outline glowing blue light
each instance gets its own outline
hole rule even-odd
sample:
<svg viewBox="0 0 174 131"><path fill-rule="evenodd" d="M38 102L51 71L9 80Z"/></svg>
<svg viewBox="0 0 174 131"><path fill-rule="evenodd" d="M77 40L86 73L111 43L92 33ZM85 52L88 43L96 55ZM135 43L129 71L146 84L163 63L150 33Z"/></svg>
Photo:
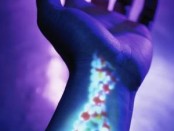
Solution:
<svg viewBox="0 0 174 131"><path fill-rule="evenodd" d="M91 74L90 79L91 83L89 85L88 90L89 92L88 101L85 105L83 110L80 114L79 117L75 122L73 131L97 131L95 130L104 131L110 131L111 129L107 116L106 107L105 103L106 104L105 100L106 100L108 94L113 90L116 85L116 81L114 81L113 77L115 78L116 76L112 73L116 71L115 70L109 63L95 54L91 63L91 68L90 72Z"/></svg>

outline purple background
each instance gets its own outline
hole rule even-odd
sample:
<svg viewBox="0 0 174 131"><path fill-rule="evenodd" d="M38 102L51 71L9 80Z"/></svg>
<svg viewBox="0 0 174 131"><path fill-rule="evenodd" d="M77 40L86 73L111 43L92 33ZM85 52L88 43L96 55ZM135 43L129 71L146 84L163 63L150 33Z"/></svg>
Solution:
<svg viewBox="0 0 174 131"><path fill-rule="evenodd" d="M47 125L55 109L63 91L68 75L67 69L61 59L48 42L41 34L37 27L36 20L36 13L35 0L26 1L20 0L1 0L0 3L0 131L12 131L16 130L21 131L43 131ZM137 95L135 103L135 108L131 127L131 131L174 131L174 106L173 102L174 96L174 60L173 56L174 44L174 25L173 0L159 0L159 6L152 34L154 46L154 57L150 71Z"/></svg>

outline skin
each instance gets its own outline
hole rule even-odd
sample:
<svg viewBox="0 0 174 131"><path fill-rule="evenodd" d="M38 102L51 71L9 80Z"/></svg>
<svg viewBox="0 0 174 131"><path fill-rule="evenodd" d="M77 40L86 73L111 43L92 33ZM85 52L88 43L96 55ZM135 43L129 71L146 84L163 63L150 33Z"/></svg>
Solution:
<svg viewBox="0 0 174 131"><path fill-rule="evenodd" d="M101 56L113 66L116 70L117 76L120 80L117 87L109 96L106 105L108 108L109 116L113 131L129 131L135 95L144 79L149 69L152 57L152 47L149 30L144 25L134 22L129 21L126 17L116 12L111 12L107 11L106 6L98 5L99 6L80 0L72 0L66 1L65 7L62 7L57 0L37 0L38 18L38 25L43 34L50 42L61 56L67 65L70 73L70 76L63 96L47 129L49 131L64 131L71 130L70 128L73 121L77 116L80 109L84 104L87 99L90 73L90 64L92 60L92 55L96 53Z"/></svg>

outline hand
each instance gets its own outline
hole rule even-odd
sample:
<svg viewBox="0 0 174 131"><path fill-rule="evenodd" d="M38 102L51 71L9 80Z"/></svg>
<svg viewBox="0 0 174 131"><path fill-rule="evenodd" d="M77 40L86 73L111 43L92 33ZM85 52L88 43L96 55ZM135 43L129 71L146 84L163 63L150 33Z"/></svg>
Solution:
<svg viewBox="0 0 174 131"><path fill-rule="evenodd" d="M89 94L88 90L89 82L89 77L90 64L92 60L92 56L95 54L102 57L114 67L118 76L120 80L118 86L115 85L114 90L108 96L107 100L103 104L107 109L102 109L107 112L107 115L102 117L106 117L110 122L111 130L128 131L130 126L130 122L132 114L134 99L135 94L143 80L150 66L152 55L152 46L150 36L148 29L150 23L153 19L156 7L156 2L151 3L147 0L143 10L137 22L130 21L126 16L126 6L131 4L130 1L118 0L113 11L112 12L107 10L107 0L93 0L92 3L88 3L82 0L67 0L64 8L60 3L55 0L37 0L38 14L38 24L42 32L55 48L62 57L69 69L70 73L70 77L67 84L66 89L57 109L47 129L52 131L57 130L66 131L72 128L73 124L78 118L79 109L81 110L83 105L88 101L90 103L87 97ZM99 89L98 85L94 88ZM102 120L99 124L103 124ZM147 14L150 10L150 15ZM95 95L91 97L96 98ZM93 109L94 108L89 108L89 110Z"/></svg>
<svg viewBox="0 0 174 131"><path fill-rule="evenodd" d="M143 20L147 15L142 13L138 22L133 22L129 20L124 14L124 6L121 2L123 9L120 6L114 9L121 12L117 13L116 11L109 12L106 7L107 1L103 0L103 5L101 0L93 0L93 3L88 3L82 0L67 0L65 7L62 7L60 3L55 0L37 0L38 14L38 24L42 32L55 48L62 57L69 69L71 74L71 71L77 70L78 65L84 63L90 59L92 54L96 52L107 58L115 67L119 68L120 76L124 82L129 88L131 90L137 91L137 90L148 71L150 66L152 55L152 46L150 37L150 33L146 27L154 15L147 19ZM152 6L155 2L149 5L147 6ZM150 8L144 8L143 11ZM152 13L153 14L155 13L155 8Z"/></svg>

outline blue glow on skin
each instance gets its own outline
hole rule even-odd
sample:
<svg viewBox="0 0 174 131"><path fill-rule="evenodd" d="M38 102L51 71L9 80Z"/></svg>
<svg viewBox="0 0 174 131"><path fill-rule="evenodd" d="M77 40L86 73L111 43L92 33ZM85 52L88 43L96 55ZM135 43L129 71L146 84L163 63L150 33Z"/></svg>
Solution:
<svg viewBox="0 0 174 131"><path fill-rule="evenodd" d="M88 88L89 94L88 98L88 102L85 104L83 109L81 113L79 113L79 117L77 119L74 123L74 129L71 131L111 131L112 129L111 125L107 116L106 105L106 99L108 95L116 86L118 79L117 80L115 74L115 69L106 61L101 57L95 54L91 63L91 69L90 74L91 72L90 80L91 82Z"/></svg>

